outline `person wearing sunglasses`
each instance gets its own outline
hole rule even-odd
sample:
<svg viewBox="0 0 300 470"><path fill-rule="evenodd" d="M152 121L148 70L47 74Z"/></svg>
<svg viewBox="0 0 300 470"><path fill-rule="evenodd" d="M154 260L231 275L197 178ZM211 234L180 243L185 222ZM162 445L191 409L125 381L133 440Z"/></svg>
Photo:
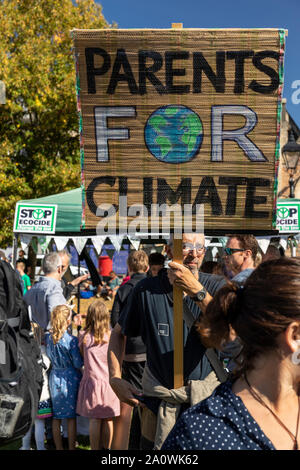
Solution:
<svg viewBox="0 0 300 470"><path fill-rule="evenodd" d="M256 238L250 234L243 235L230 235L227 241L223 257L224 263L227 271L232 280L239 283L243 283L255 268L255 263L259 247Z"/></svg>
<svg viewBox="0 0 300 470"><path fill-rule="evenodd" d="M248 276L252 273L255 268L255 262L259 248L258 242L254 236L249 233L244 235L230 235L225 248L223 258L228 276L234 281L240 284L244 283ZM195 254L201 252L199 245L193 245L190 243L183 243L183 265L173 262L169 263L169 277L170 281L183 289L188 296L195 297L203 288L203 275L197 272L201 266L202 260L198 265L195 259ZM201 296L199 294L199 304L203 312L210 301L212 296L206 295L200 303ZM191 276L189 271L195 274Z"/></svg>

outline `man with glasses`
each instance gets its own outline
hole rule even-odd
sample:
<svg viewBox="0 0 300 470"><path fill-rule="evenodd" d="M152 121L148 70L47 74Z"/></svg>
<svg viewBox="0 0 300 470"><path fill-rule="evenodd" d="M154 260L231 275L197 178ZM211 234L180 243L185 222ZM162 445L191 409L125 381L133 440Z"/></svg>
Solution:
<svg viewBox="0 0 300 470"><path fill-rule="evenodd" d="M62 267L63 272L61 281L63 292L64 297L68 300L71 296L74 291L75 288L82 282L88 279L89 278L89 274L85 274L77 277L76 278L71 280L72 281L67 281L64 277L68 269L70 264L71 256L67 250L63 249L63 250L58 251L58 253L61 259Z"/></svg>
<svg viewBox="0 0 300 470"><path fill-rule="evenodd" d="M223 257L228 276L231 280L241 285L243 285L255 268L255 261L259 250L259 246L255 237L250 234L241 235L233 234L228 237L227 243L225 248ZM205 284L205 280L202 273L199 274L199 279L197 280L191 276L189 271L185 267L175 263L170 263L169 280L180 287L189 295L193 295L198 289L199 293ZM238 339L232 331L230 340L222 350L221 357L227 362L226 368L232 371L235 366L235 359L240 352L241 346ZM203 312L207 304L212 298L207 294L204 300L200 305ZM216 276L211 276L211 282L215 282ZM214 291L215 292L222 286L221 282Z"/></svg>
<svg viewBox="0 0 300 470"><path fill-rule="evenodd" d="M229 235L224 251L223 258L228 276L231 280L242 284L253 271L255 268L255 263L259 248L258 242L254 236L250 234L241 235L237 234ZM199 273L199 277L197 279L192 277L187 269L185 267L187 262L183 262L183 266L176 263L172 263L169 265L170 269L169 276L171 283L175 282L180 287L189 295L194 296L196 289L201 290L203 284L205 284L205 273ZM201 309L204 310L206 305L212 298L207 295L205 299L201 304ZM220 276L212 275L208 275L212 283L215 279L217 283ZM214 290L214 292L222 286L218 285Z"/></svg>
<svg viewBox="0 0 300 470"><path fill-rule="evenodd" d="M244 235L230 235L228 238L223 257L228 276L231 280L239 283L240 284L244 283L248 276L252 273L255 268L255 261L259 250L259 246L255 237L249 233ZM200 291L205 283L205 273L199 273L198 279L190 275L190 269L186 269L186 263L180 264L173 262L169 264L170 269L169 274L169 278L171 283L175 282L177 286L181 287L185 293L191 296L195 296L196 290ZM204 310L207 304L212 299L208 294L200 304L202 310ZM221 276L208 275L211 282L218 279ZM214 289L214 292L220 288L223 282Z"/></svg>
<svg viewBox="0 0 300 470"><path fill-rule="evenodd" d="M118 322L115 326L111 336L108 352L108 359L111 385L120 400L132 406L137 406L140 400L146 400L147 407L142 413L149 415L148 406L157 411L163 399L158 399L153 387L153 397L151 398L151 388L146 393L150 400L141 396L151 380L159 384L160 389L167 393L173 388L174 371L173 362L174 343L173 338L173 289L168 278L168 269L161 269L157 276L147 278L139 282L132 292ZM194 284L190 288L191 295L184 298L193 320L197 319L201 312L198 306L205 305L211 299L208 286L204 287L198 280L199 270L205 254L205 239L203 234L183 234L182 239L184 268L189 274L189 280ZM209 395L218 383L209 361L205 354L206 350L200 341L194 327L189 327L184 323L184 380L185 386L190 380L203 382L203 399L206 393ZM147 366L145 370L143 382L143 391L135 389L131 384L121 378L121 371L123 351L127 337L141 336L146 346L147 354ZM143 449L153 449L154 436L144 426L146 420L142 419ZM170 259L174 258L172 240L167 247L167 253ZM162 431L157 428L157 432Z"/></svg>
<svg viewBox="0 0 300 470"><path fill-rule="evenodd" d="M24 299L27 305L31 307L32 320L40 326L44 330L48 330L50 325L49 326L51 312L56 305L61 305L66 303L61 284L61 281L63 273L63 267L61 258L57 252L52 252L44 256L42 263L42 267L44 276L41 276L39 281L35 283L31 289L25 294Z"/></svg>

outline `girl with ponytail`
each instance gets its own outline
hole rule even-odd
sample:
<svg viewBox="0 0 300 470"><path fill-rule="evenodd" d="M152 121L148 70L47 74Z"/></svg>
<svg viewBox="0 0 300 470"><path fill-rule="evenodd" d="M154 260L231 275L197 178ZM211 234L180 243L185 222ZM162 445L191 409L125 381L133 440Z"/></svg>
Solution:
<svg viewBox="0 0 300 470"><path fill-rule="evenodd" d="M79 341L80 350L84 359L84 371L78 394L77 409L77 413L82 416L89 418L89 431L91 450L95 450L110 449L113 437L114 418L120 415L120 401L113 391L109 383L109 376L107 360L107 353L111 330L110 327L110 314L104 302L97 298L89 305L86 319L85 328L80 332Z"/></svg>
<svg viewBox="0 0 300 470"><path fill-rule="evenodd" d="M219 290L208 306L197 327L202 343L207 347L212 347L220 350L227 342L237 338L242 347L236 369L229 380L217 388L210 397L183 413L168 437L162 449L166 450L170 449L259 450L300 450L300 262L299 258L283 258L261 263L247 280L243 288L233 283L229 283Z"/></svg>

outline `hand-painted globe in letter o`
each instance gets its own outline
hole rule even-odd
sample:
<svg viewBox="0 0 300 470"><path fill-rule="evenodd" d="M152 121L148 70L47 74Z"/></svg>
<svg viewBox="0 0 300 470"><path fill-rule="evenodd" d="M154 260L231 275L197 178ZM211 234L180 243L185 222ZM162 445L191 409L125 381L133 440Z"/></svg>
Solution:
<svg viewBox="0 0 300 470"><path fill-rule="evenodd" d="M184 163L189 161L199 152L203 138L203 128L201 120L197 114L187 107L180 105L169 105L157 109L149 118L145 127L145 142L147 147L153 156L162 162L171 163Z"/></svg>

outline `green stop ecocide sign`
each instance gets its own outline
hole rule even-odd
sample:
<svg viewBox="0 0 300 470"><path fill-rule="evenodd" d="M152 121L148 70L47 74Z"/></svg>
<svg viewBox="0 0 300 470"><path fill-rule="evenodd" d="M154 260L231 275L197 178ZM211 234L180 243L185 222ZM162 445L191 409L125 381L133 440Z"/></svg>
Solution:
<svg viewBox="0 0 300 470"><path fill-rule="evenodd" d="M17 203L16 208L14 226L14 232L39 233L50 233L48 234L55 233L56 221L57 209L57 205L53 204L41 205L43 204Z"/></svg>
<svg viewBox="0 0 300 470"><path fill-rule="evenodd" d="M277 202L277 223L276 221L277 228L281 233L286 232L300 232L300 225L299 221L300 215L300 200L294 200L296 201Z"/></svg>

